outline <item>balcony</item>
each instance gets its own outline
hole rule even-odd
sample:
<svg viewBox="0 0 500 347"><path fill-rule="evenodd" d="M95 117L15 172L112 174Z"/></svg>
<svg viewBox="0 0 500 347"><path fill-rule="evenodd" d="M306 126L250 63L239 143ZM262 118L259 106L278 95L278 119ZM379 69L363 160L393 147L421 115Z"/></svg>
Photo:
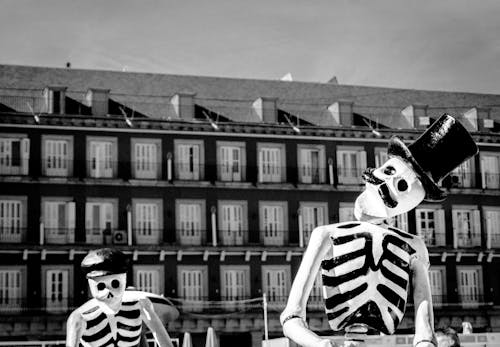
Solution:
<svg viewBox="0 0 500 347"><path fill-rule="evenodd" d="M162 162L160 161L153 161L139 160L137 161L132 161L131 164L132 175L133 179L159 180L161 178L161 174Z"/></svg>
<svg viewBox="0 0 500 347"><path fill-rule="evenodd" d="M257 169L258 169L258 183L286 183L286 166L270 165L259 165Z"/></svg>
<svg viewBox="0 0 500 347"><path fill-rule="evenodd" d="M308 311L319 311L324 312L325 308L324 299L322 295L319 295L311 294L308 299L307 306Z"/></svg>
<svg viewBox="0 0 500 347"><path fill-rule="evenodd" d="M239 164L217 164L217 177L218 181L225 182L245 182L246 176L246 171L247 167L243 165Z"/></svg>
<svg viewBox="0 0 500 347"><path fill-rule="evenodd" d="M489 303L485 302L485 298L483 294L459 294L459 305L460 305L464 308L474 308L480 306L489 305Z"/></svg>
<svg viewBox="0 0 500 347"><path fill-rule="evenodd" d="M491 241L490 247L493 248L500 248L500 233L490 232L489 231L490 243Z"/></svg>
<svg viewBox="0 0 500 347"><path fill-rule="evenodd" d="M153 244L158 245L161 241L161 237L163 233L163 229L155 228L148 228L145 227L141 228L133 228L132 230L134 237L135 244L140 245Z"/></svg>
<svg viewBox="0 0 500 347"><path fill-rule="evenodd" d="M198 164L187 162L181 162L179 163L175 163L174 167L175 169L175 179L179 180L198 181L204 179L204 170L205 164Z"/></svg>
<svg viewBox="0 0 500 347"><path fill-rule="evenodd" d="M261 230L260 233L260 244L266 246L284 246L285 244L285 235L288 233L282 230L266 229L268 230Z"/></svg>
<svg viewBox="0 0 500 347"><path fill-rule="evenodd" d="M481 238L480 234L470 233L458 233L456 234L457 240L457 247L460 248L480 247L481 245Z"/></svg>
<svg viewBox="0 0 500 347"><path fill-rule="evenodd" d="M24 238L26 234L27 228L24 228L12 226L11 227L5 226L0 226L0 242L5 243L20 243L24 241Z"/></svg>
<svg viewBox="0 0 500 347"><path fill-rule="evenodd" d="M325 176L326 168L324 167L319 167L315 168L307 167L300 167L302 168L297 168L299 171L299 183L304 184L325 184L326 182Z"/></svg>

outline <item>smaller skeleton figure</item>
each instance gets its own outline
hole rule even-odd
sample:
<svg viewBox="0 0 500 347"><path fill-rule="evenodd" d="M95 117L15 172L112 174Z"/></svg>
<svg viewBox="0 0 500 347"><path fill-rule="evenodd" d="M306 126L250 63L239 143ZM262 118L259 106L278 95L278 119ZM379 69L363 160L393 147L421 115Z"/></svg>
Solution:
<svg viewBox="0 0 500 347"><path fill-rule="evenodd" d="M106 248L90 251L82 261L81 266L87 277L90 290L93 298L71 313L67 322L67 328L66 347L103 347L108 346L135 347L140 345L143 322L151 330L158 346L173 347L170 337L154 309L152 303L143 292L125 291L128 266L128 261L122 252L113 249Z"/></svg>
<svg viewBox="0 0 500 347"><path fill-rule="evenodd" d="M303 347L332 346L332 341L320 337L307 328L305 315L307 302L317 274L321 268L325 308L330 326L335 331L345 330L346 334L346 346L361 345L365 334L370 328L385 334L393 334L403 318L411 284L415 311L415 327L414 346L431 347L436 345L433 326L433 310L428 276L429 258L424 241L420 238L386 224L386 219L402 214L414 208L422 201L442 201L446 194L439 187L439 181L464 161L478 152L477 147L467 130L451 116L444 115L413 143L407 147L397 136L391 139L388 149L390 159L379 168L366 170L363 176L366 183L364 190L355 201L355 216L359 220L317 227L313 232L292 286L286 308L280 317L285 335Z"/></svg>

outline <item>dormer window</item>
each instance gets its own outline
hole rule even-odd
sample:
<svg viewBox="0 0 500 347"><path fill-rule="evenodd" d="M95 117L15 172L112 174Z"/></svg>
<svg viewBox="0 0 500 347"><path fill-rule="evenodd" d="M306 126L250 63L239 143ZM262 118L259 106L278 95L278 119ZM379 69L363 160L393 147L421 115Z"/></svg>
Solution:
<svg viewBox="0 0 500 347"><path fill-rule="evenodd" d="M52 114L65 114L65 101L66 87L60 87L50 86L45 88L44 95L47 113Z"/></svg>

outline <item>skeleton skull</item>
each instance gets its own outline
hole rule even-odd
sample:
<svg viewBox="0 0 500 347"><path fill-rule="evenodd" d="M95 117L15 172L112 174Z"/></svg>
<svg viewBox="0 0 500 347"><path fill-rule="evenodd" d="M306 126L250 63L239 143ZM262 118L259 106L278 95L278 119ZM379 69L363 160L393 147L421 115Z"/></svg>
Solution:
<svg viewBox="0 0 500 347"><path fill-rule="evenodd" d="M119 311L126 286L126 273L122 273L116 274L88 278L88 282L92 296L96 299L105 313L110 314L115 314Z"/></svg>
<svg viewBox="0 0 500 347"><path fill-rule="evenodd" d="M355 215L358 220L376 218L389 218L406 212L417 206L425 198L425 191L421 182L409 164L397 157L391 158L380 167L376 169L367 169L363 175L363 179L366 181L365 191L358 196L355 203Z"/></svg>

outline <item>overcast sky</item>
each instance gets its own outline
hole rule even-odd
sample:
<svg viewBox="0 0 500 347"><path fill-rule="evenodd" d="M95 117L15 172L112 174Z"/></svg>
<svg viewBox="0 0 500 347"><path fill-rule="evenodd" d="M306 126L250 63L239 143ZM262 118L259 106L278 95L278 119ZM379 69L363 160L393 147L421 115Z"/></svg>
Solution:
<svg viewBox="0 0 500 347"><path fill-rule="evenodd" d="M295 80L325 82L335 75L342 84L367 85L421 89L500 93L500 0L444 0L435 1L373 0L199 0L0 0L0 64L11 64L62 67L69 61L73 68L120 70L159 73L251 78L278 79L290 72Z"/></svg>

